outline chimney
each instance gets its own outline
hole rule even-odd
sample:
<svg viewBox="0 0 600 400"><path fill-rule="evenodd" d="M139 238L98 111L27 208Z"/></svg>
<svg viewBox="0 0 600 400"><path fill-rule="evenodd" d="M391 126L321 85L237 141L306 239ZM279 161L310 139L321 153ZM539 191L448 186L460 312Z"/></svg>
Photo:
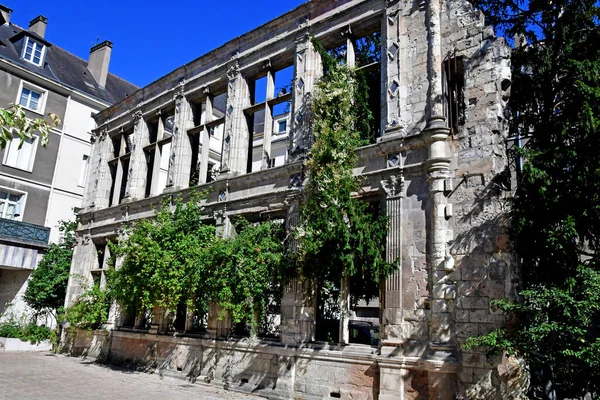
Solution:
<svg viewBox="0 0 600 400"><path fill-rule="evenodd" d="M8 24L10 21L10 17L13 10L1 4L0 5L0 25Z"/></svg>
<svg viewBox="0 0 600 400"><path fill-rule="evenodd" d="M32 20L29 25L29 31L34 33L41 37L42 38L44 38L48 21L46 17L45 17L41 15Z"/></svg>
<svg viewBox="0 0 600 400"><path fill-rule="evenodd" d="M91 48L88 66L89 71L100 87L105 87L107 78L112 48L112 42L107 40Z"/></svg>

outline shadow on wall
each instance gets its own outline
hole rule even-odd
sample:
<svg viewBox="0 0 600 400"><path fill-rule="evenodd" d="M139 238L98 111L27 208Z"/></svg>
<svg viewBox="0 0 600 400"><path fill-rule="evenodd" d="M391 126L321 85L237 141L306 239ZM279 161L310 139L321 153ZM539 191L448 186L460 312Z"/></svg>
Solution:
<svg viewBox="0 0 600 400"><path fill-rule="evenodd" d="M1 269L0 267L0 320L2 317L7 318L14 314L14 317L18 319L25 310L25 305L20 303L16 298L22 295L24 292L26 284L31 272L30 270L23 270Z"/></svg>
<svg viewBox="0 0 600 400"><path fill-rule="evenodd" d="M201 383L236 391L283 399L292 398L292 392L310 398L350 398L357 395L366 399L377 399L379 390L379 370L374 355L360 354L353 363L352 354L347 354L343 347L320 347L316 345L298 348L292 348L276 343L255 342L246 338L242 339L218 340L117 331L110 332L77 330L70 333L63 349L72 355L86 357L92 362L108 363L106 367L127 373L137 371L158 373L162 376L182 379L192 383Z"/></svg>

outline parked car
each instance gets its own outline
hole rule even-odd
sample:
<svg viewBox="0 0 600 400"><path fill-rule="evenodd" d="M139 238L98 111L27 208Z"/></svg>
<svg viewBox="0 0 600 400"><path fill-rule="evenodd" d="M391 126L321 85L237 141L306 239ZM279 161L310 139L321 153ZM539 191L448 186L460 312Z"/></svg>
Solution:
<svg viewBox="0 0 600 400"><path fill-rule="evenodd" d="M378 346L380 338L380 327L370 322L364 321L350 321L349 325L350 337L350 343L363 344L374 346Z"/></svg>

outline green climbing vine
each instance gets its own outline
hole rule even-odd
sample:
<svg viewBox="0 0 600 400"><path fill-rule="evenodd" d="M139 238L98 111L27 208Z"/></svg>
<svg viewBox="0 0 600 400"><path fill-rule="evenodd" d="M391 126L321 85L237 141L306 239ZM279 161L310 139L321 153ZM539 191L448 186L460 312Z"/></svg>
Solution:
<svg viewBox="0 0 600 400"><path fill-rule="evenodd" d="M300 224L296 230L296 236L299 242L298 255L301 277L322 286L328 283L339 284L343 276L351 278L351 291L354 302L360 299L370 300L379 294L378 282L390 273L394 267L384 259L385 241L387 234L387 218L380 213L377 206L356 198L361 191L360 179L352 173L359 159L355 149L366 144L369 138L372 115L368 106L368 95L365 89L364 77L357 71L343 65L325 51L318 41L313 40L314 47L321 53L324 66L324 75L319 82L313 98L313 127L314 141L307 164L309 179L305 194L306 201L301 210Z"/></svg>

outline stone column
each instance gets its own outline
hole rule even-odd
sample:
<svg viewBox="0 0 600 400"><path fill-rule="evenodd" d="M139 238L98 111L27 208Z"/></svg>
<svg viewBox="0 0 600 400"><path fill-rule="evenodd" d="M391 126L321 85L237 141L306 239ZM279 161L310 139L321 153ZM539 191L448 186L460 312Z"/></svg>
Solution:
<svg viewBox="0 0 600 400"><path fill-rule="evenodd" d="M383 129L383 133L380 141L405 136L404 127L404 122L402 121L401 100L401 54L405 47L404 41L406 40L405 35L401 35L401 21L400 2L388 2L389 4L383 17L382 26L382 55L381 59L382 65L382 80L381 84L382 102L381 125Z"/></svg>
<svg viewBox="0 0 600 400"><path fill-rule="evenodd" d="M194 127L192 104L188 100L184 94L184 87L182 83L175 94L175 106L174 125L169 166L167 185L166 190L177 190L189 187L190 172L191 168L192 154L191 144L187 132L190 129Z"/></svg>
<svg viewBox="0 0 600 400"><path fill-rule="evenodd" d="M450 178L449 164L450 166L449 146L447 141L450 131L443 116L442 78L441 21L440 15L441 9L440 0L429 0L427 6L428 28L428 74L429 82L428 105L428 124L422 135L428 146L428 158L426 162L429 184L428 216L429 220L427 262L429 272L431 292L431 304L430 343L425 366L428 372L429 399L452 399L456 390L457 379L456 372L458 367L454 340L452 312L456 295L456 284L450 280L449 275L453 271L454 263L450 261L447 249L448 241L453 239L447 222L452 215L451 205L447 203L445 182Z"/></svg>
<svg viewBox="0 0 600 400"><path fill-rule="evenodd" d="M294 279L284 287L281 302L281 339L283 344L292 346L296 346L315 340L316 326L316 292L314 289L311 298L310 298L298 280ZM288 211L286 223L286 228L289 232L297 225L299 217L299 203L294 201ZM295 240L291 240L290 245L292 251L296 250L296 245Z"/></svg>
<svg viewBox="0 0 600 400"><path fill-rule="evenodd" d="M108 161L111 155L111 141L105 129L92 134L91 139L92 146L89 167L89 171L83 205L87 208L94 209L108 208L110 192L112 184L112 180Z"/></svg>
<svg viewBox="0 0 600 400"><path fill-rule="evenodd" d="M133 114L134 128L134 132L132 136L132 143L131 156L129 166L129 176L127 184L125 196L122 202L130 202L144 198L147 173L147 165L143 147L148 135L148 127L142 116L142 112L139 110Z"/></svg>
<svg viewBox="0 0 600 400"><path fill-rule="evenodd" d="M321 58L310 41L310 36L307 30L296 42L295 69L295 73L292 108L290 136L289 162L293 162L304 158L312 144L311 117L312 94L314 90L316 83L323 73Z"/></svg>
<svg viewBox="0 0 600 400"><path fill-rule="evenodd" d="M223 149L220 178L224 178L229 175L239 175L247 173L250 141L250 132L244 109L250 106L251 102L249 88L246 79L240 74L239 65L236 60L229 69L227 73L229 79L227 104L225 122Z"/></svg>

